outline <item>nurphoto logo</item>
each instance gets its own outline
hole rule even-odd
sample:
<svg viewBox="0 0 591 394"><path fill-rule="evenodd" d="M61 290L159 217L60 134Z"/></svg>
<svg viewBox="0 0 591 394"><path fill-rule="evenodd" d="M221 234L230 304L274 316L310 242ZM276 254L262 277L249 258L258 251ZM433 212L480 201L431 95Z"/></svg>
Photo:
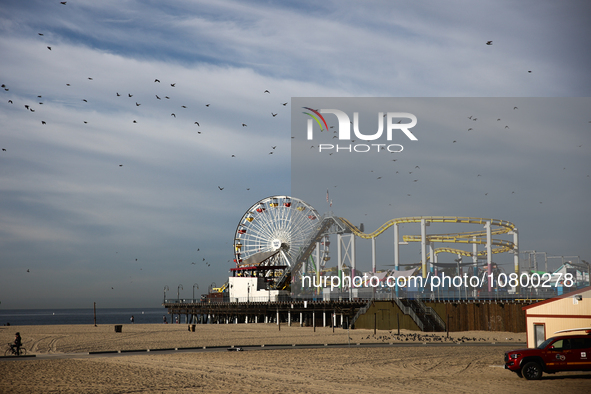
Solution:
<svg viewBox="0 0 591 394"><path fill-rule="evenodd" d="M384 112L378 112L378 131L372 134L363 134L359 129L359 112L353 112L353 122L351 122L349 116L343 111L336 109L322 109L316 110L309 107L302 107L307 111L303 113L311 117L307 122L307 140L313 140L314 134L314 121L319 125L320 131L329 130L327 122L322 114L332 114L336 116L338 121L338 140L342 141L347 140L352 141L351 136L351 125L353 125L353 132L356 139L367 141L375 141L381 138L384 132L384 120L386 124L386 140L391 142L395 131L401 131L412 141L418 141L416 137L409 129L413 127L417 124L417 118L414 114L403 112L387 112L384 116ZM403 151L403 146L398 144L371 143L373 144L352 144L346 145L322 144L318 144L319 152L327 151L338 152L342 151L353 152L368 152L374 149L377 153L383 150L394 153ZM404 119L410 119L410 122L402 123Z"/></svg>

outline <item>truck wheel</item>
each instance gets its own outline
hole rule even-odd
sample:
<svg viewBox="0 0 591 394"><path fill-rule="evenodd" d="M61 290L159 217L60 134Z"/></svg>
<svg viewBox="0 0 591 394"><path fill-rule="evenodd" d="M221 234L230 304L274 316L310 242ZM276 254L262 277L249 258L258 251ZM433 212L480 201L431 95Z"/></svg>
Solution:
<svg viewBox="0 0 591 394"><path fill-rule="evenodd" d="M538 380L541 378L542 374L542 369L540 364L536 362L532 361L525 364L521 370L522 375L528 380Z"/></svg>

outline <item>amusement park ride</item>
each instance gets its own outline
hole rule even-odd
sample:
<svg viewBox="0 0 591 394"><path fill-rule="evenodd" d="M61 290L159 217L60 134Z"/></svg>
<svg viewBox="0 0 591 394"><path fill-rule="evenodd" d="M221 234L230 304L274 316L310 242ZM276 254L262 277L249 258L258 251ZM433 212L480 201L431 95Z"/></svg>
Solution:
<svg viewBox="0 0 591 394"><path fill-rule="evenodd" d="M326 265L329 260L330 235L337 235L337 267L331 271L340 276L349 275L353 277L361 272L356 270L355 247L355 237L372 241L372 273L376 274L375 239L392 226L394 231L394 274L416 272L424 278L435 275L450 264L438 263L437 258L438 253L451 253L459 257L454 266L466 266L472 269L475 276L485 272L484 278L492 274L495 265L492 261L492 254L508 252L514 254L514 272L519 274L518 232L514 224L503 220L467 217L429 216L407 217L390 220L373 232L365 233L344 218L335 216L331 212L321 216L312 206L297 198L288 196L273 196L262 199L248 208L238 223L234 238L234 267L230 270L232 275L226 283L215 290L229 294L229 300L265 298L276 300L280 295L305 296L323 289L303 287L302 276L318 277L327 272ZM426 228L432 223L469 224L482 226L483 230L442 234L427 234ZM400 263L399 245L411 242L421 243L421 261L417 263ZM420 225L420 235L402 235L402 243L399 238L399 224L416 223ZM434 248L435 243L448 244L472 244L471 251L446 246ZM483 290L490 292L494 290L492 281L486 281ZM478 272L479 259L486 258L486 265ZM503 234L512 236L512 242L496 237ZM472 262L460 263L463 256L471 257ZM340 287L340 292L354 289ZM479 245L485 247L478 250Z"/></svg>

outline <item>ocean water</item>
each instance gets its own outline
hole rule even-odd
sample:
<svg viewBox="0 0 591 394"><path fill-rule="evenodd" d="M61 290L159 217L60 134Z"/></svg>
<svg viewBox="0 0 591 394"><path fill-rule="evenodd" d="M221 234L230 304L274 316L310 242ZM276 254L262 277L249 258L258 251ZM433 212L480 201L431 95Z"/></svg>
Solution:
<svg viewBox="0 0 591 394"><path fill-rule="evenodd" d="M87 324L94 325L93 308L85 309L34 309L12 310L0 310L0 325L36 325ZM162 307L158 308L96 308L96 324L129 324L131 316L134 315L134 324L162 324L164 315L170 323L170 317L167 313L167 309Z"/></svg>

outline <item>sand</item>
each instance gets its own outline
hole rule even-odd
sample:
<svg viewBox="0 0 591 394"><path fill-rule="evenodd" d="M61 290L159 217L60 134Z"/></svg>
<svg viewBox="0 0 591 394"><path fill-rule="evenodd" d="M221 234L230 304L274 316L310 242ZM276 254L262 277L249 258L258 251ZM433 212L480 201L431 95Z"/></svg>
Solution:
<svg viewBox="0 0 591 394"><path fill-rule="evenodd" d="M358 330L350 331L350 341L346 330L340 329L303 327L282 325L281 330L274 324L197 325L196 332L189 332L186 325L129 325L124 325L121 333L114 332L113 326L22 326L0 327L0 341L10 342L17 330L21 332L26 349L39 357L16 360L0 360L0 393L194 393L338 393L348 392L379 393L489 393L508 392L531 393L588 393L591 386L591 373L570 372L544 376L541 381L527 381L502 368L504 351L524 347L525 333L473 332L451 333L448 341L445 333L430 334L407 341L408 335L420 333L400 330L404 336L396 337L396 330L388 331ZM207 346L230 346L272 344L315 344L346 343L354 345L349 348L336 348L269 350L248 348L242 352L176 352L168 354L153 352L130 355L87 355L94 351L172 348ZM354 346L358 343L373 343L416 344L412 346L392 346L367 348ZM447 346L432 345L433 342L451 344Z"/></svg>

